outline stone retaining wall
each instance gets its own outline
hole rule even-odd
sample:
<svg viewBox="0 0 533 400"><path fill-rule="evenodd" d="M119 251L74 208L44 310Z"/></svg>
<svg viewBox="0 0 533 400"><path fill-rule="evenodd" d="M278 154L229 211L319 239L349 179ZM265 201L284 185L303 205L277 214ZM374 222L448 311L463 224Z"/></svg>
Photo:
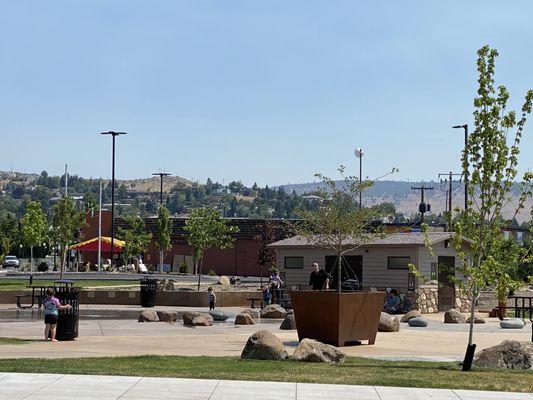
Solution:
<svg viewBox="0 0 533 400"><path fill-rule="evenodd" d="M406 296L412 300L414 309L418 309L422 313L438 313L438 285L421 285L413 292L409 292ZM455 289L456 296L455 307L459 312L469 312L471 301L464 295L460 289Z"/></svg>
<svg viewBox="0 0 533 400"><path fill-rule="evenodd" d="M140 291L94 290L82 290L80 294L80 304L87 304L135 305L140 305ZM158 291L156 297L156 305L169 306L208 307L207 291ZM218 307L246 307L250 306L250 301L246 298L260 298L262 294L258 291L247 291L231 292L216 292ZM4 291L0 293L0 304L9 304L16 305L16 295L32 294L31 292L23 291ZM24 303L31 301L31 298L27 298L22 301Z"/></svg>

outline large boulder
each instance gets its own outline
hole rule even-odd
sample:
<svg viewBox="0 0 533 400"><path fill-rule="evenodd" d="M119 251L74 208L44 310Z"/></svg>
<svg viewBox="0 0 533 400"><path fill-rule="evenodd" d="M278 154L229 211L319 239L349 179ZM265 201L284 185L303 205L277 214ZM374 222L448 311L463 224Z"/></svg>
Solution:
<svg viewBox="0 0 533 400"><path fill-rule="evenodd" d="M250 315L251 317L255 319L259 319L260 317L260 312L258 309L254 309L249 308L242 310L241 313L245 313Z"/></svg>
<svg viewBox="0 0 533 400"><path fill-rule="evenodd" d="M413 318L419 317L421 316L421 312L418 310L411 310L401 317L400 322L404 322L405 323L409 321L409 320Z"/></svg>
<svg viewBox="0 0 533 400"><path fill-rule="evenodd" d="M525 341L510 340L506 340L495 346L487 348L477 353L473 361L474 367L487 368L521 369L529 370L533 370L533 343Z"/></svg>
<svg viewBox="0 0 533 400"><path fill-rule="evenodd" d="M223 286L224 287L229 287L230 285L230 279L226 276L220 276L219 281L218 279L218 284Z"/></svg>
<svg viewBox="0 0 533 400"><path fill-rule="evenodd" d="M186 326L209 326L213 325L213 317L207 313L193 312L185 312L182 317L183 319L183 324Z"/></svg>
<svg viewBox="0 0 533 400"><path fill-rule="evenodd" d="M474 324L483 324L487 322L481 317L477 315L474 315ZM472 316L470 316L466 319L466 323L470 323L471 321Z"/></svg>
<svg viewBox="0 0 533 400"><path fill-rule="evenodd" d="M176 322L177 318L177 314L176 312L162 311L157 311L157 314L159 318L159 321L164 322Z"/></svg>
<svg viewBox="0 0 533 400"><path fill-rule="evenodd" d="M241 314L237 314L235 318L235 325L253 325L255 324L254 321L250 315L246 313L239 313Z"/></svg>
<svg viewBox="0 0 533 400"><path fill-rule="evenodd" d="M227 314L220 310L211 310L210 312L209 310L209 315L211 315L215 322L216 321L226 321L229 317Z"/></svg>
<svg viewBox="0 0 533 400"><path fill-rule="evenodd" d="M272 318L279 319L284 318L287 313L287 311L282 307L276 304L272 304L263 308L260 313L260 317L263 318Z"/></svg>
<svg viewBox="0 0 533 400"><path fill-rule="evenodd" d="M292 330L296 329L296 325L295 321L294 314L287 314L285 318L282 322L280 326L280 329L283 330Z"/></svg>
<svg viewBox="0 0 533 400"><path fill-rule="evenodd" d="M428 320L421 316L417 317L409 319L408 324L409 326L414 327L427 327L428 325Z"/></svg>
<svg viewBox="0 0 533 400"><path fill-rule="evenodd" d="M444 317L444 323L453 323L460 324L465 323L466 320L464 315L462 314L458 311L454 309L450 309L445 312Z"/></svg>
<svg viewBox="0 0 533 400"><path fill-rule="evenodd" d="M140 315L138 319L138 322L159 322L159 318L158 314L155 310L151 309L149 310L143 310Z"/></svg>
<svg viewBox="0 0 533 400"><path fill-rule="evenodd" d="M250 336L241 354L242 359L278 360L284 360L288 355L282 342L282 341L271 332L264 330L260 330Z"/></svg>
<svg viewBox="0 0 533 400"><path fill-rule="evenodd" d="M500 322L500 327L506 329L519 329L524 328L525 324L523 320L519 318L506 318Z"/></svg>
<svg viewBox="0 0 533 400"><path fill-rule="evenodd" d="M292 357L295 361L314 362L322 362L335 363L339 364L345 362L346 354L337 348L333 346L319 342L315 340L304 338L299 344Z"/></svg>
<svg viewBox="0 0 533 400"><path fill-rule="evenodd" d="M394 317L387 313L383 312L381 312L378 328L379 333L380 332L395 332L399 331L399 322L398 318Z"/></svg>

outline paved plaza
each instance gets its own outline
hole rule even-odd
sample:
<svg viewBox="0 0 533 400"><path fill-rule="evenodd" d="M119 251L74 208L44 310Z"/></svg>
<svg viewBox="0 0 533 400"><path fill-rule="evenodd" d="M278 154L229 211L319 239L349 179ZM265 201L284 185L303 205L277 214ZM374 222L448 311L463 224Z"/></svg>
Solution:
<svg viewBox="0 0 533 400"><path fill-rule="evenodd" d="M0 373L0 400L33 400L42 399L69 400L73 399L80 400L98 399L103 400L133 399L182 400L247 400L251 399L264 400L323 400L327 399L346 400L420 400L424 399L447 400L533 400L533 394L523 393L496 392L461 390L367 386L247 381L202 380L197 379L163 378L46 374Z"/></svg>
<svg viewBox="0 0 533 400"><path fill-rule="evenodd" d="M289 353L293 352L298 343L296 331L279 330L280 320L264 320L254 326L235 326L231 320L208 327L185 327L180 323L137 323L135 318L142 311L139 306L82 305L82 311L92 316L87 319L82 317L79 327L80 335L76 341L51 343L38 341L21 344L0 346L0 358L55 358L142 355L239 356L249 336L259 329L270 330L282 339ZM461 360L465 350L468 324L443 324L443 314L426 315L431 324L426 328L412 328L402 322L399 333L379 333L374 346L362 345L341 348L349 355L396 360L401 359L446 361ZM0 324L0 337L11 337L27 339L41 339L43 326L38 313L27 310L17 312L16 307L4 305L0 309L0 313L3 317ZM531 324L519 330L502 330L497 319L487 319L487 323L476 325L475 339L479 350L497 344L506 339L512 339L529 341L531 337ZM163 310L181 311L191 308L175 307L156 307ZM228 314L234 315L243 308L223 308ZM113 315L120 315L128 319L114 319Z"/></svg>

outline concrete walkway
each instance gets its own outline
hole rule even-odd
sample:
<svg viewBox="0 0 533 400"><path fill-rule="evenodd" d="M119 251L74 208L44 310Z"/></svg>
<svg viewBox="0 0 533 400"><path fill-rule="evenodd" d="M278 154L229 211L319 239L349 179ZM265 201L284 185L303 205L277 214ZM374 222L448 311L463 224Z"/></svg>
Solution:
<svg viewBox="0 0 533 400"><path fill-rule="evenodd" d="M51 399L60 400L73 399L80 400L97 399L104 400L133 399L182 400L186 399L203 400L247 400L251 399L264 400L317 400L321 399L352 400L411 400L424 399L447 400L488 400L492 399L505 400L533 400L533 394L461 390L340 385L249 381L234 381L112 376L0 373L0 399L18 400Z"/></svg>

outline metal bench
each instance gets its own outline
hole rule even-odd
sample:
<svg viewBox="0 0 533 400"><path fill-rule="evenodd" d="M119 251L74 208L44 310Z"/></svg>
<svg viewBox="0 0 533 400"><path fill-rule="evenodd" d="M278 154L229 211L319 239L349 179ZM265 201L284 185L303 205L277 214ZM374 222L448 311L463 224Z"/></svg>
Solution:
<svg viewBox="0 0 533 400"><path fill-rule="evenodd" d="M245 300L251 301L251 309L255 309L255 303L256 301L260 301L261 305L261 308L263 308L263 299L261 298L248 298Z"/></svg>
<svg viewBox="0 0 533 400"><path fill-rule="evenodd" d="M523 296L509 296L508 299L510 300L514 300L514 306L498 307L498 318L503 321L507 309L514 309L516 318L528 319L531 323L532 327L532 335L531 340L533 343L533 297Z"/></svg>

